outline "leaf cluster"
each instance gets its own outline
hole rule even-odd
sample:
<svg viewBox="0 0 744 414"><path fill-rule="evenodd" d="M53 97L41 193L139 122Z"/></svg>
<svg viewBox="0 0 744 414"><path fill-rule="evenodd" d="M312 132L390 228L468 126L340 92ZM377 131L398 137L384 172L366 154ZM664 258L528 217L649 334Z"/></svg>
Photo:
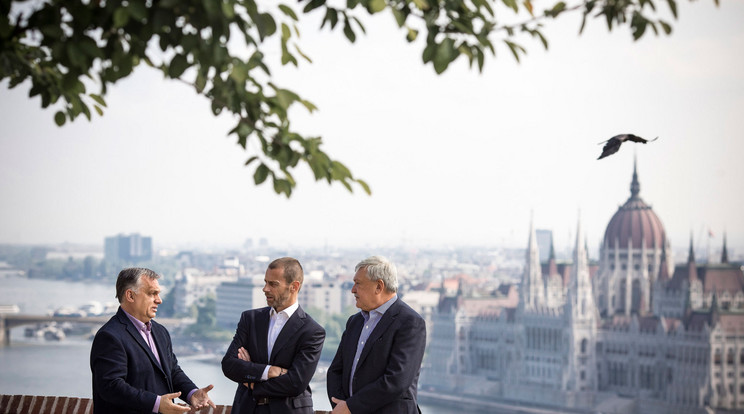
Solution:
<svg viewBox="0 0 744 414"><path fill-rule="evenodd" d="M269 40L278 40L281 52L279 64L298 66L300 60L312 61L298 46L300 18L311 13L323 13L321 28L339 29L351 43L366 29L357 14L378 14L389 10L408 42L413 42L425 32L422 60L440 74L461 55L482 72L487 54L496 55L496 46L503 43L517 60L527 51L517 40L519 33L536 37L546 49L549 44L543 33L544 22L570 11L583 11L582 32L588 17L605 19L610 30L616 26L629 25L634 39L641 38L649 27L655 32L672 33L669 23L653 17L658 0L582 0L571 6L560 0L540 14L531 0L299 0L295 5L249 0L51 0L34 2L23 0L0 0L0 81L8 78L10 89L29 81L29 97L39 96L43 109L55 104L60 108L53 117L59 126L82 115L91 120L91 109L102 115L106 107L105 96L109 86L130 75L138 65L143 64L159 69L166 78L182 81L192 86L196 93L208 99L215 115L230 113L236 118L236 125L230 132L249 156L245 164L255 166L253 177L257 185L271 180L275 192L289 197L296 184L291 171L303 162L309 166L316 180L340 183L350 191L358 184L368 195L371 189L364 181L354 177L347 167L324 152L321 137L308 137L292 130L289 109L296 105L312 113L317 107L295 93L273 83L269 64L264 51ZM666 2L676 19L677 0L660 0Z"/></svg>

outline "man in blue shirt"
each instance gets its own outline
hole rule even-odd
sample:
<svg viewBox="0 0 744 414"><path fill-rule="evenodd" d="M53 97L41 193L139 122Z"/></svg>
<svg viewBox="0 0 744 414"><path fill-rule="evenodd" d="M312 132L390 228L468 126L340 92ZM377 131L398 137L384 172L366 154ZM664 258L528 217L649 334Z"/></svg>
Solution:
<svg viewBox="0 0 744 414"><path fill-rule="evenodd" d="M398 283L396 267L382 256L371 256L355 266L354 284L351 291L356 300L356 305L361 311L349 318L336 354L327 374L327 391L335 414L363 414L367 413L414 414L419 413L417 402L417 383L426 344L426 329L424 319L397 296Z"/></svg>

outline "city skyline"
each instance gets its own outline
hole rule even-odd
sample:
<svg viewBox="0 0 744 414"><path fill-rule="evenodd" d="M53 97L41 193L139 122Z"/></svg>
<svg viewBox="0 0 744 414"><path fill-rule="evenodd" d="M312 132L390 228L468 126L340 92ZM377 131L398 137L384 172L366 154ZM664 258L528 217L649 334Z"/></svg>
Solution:
<svg viewBox="0 0 744 414"><path fill-rule="evenodd" d="M420 62L421 43L407 44L389 15L366 17L367 33L350 46L339 33L319 32L313 24L302 26L302 46L314 64L301 63L299 69L272 67L278 84L290 88L320 108L313 116L298 110L294 120L296 129L323 137L327 151L372 186L373 196L314 181L308 169L297 170L298 187L288 201L266 186L253 186L253 170L242 167L249 154L240 152L234 138L226 136L232 119L212 116L205 101L181 84L164 81L156 71L139 66L132 77L110 88L106 115L56 128L52 110L40 110L38 99L27 99L27 85L8 91L6 82L1 83L0 191L6 200L0 208L0 243L102 243L105 236L131 232L152 236L155 245L242 245L247 238L267 238L273 247L485 246L526 247L530 216L538 229L551 229L557 250L572 246L572 233L580 214L592 253L596 251L610 218L630 195L633 160L636 156L642 197L662 220L674 250L687 248L692 233L696 248L720 248L725 231L730 251L744 251L743 181L744 119L739 115L744 104L744 30L739 23L744 14L743 4L723 0L718 8L706 1L681 4L671 37L649 34L635 43L626 27L608 33L603 21L590 20L583 36L577 36L580 17L568 15L546 25L549 51L525 37L528 53L518 65L503 47L479 75L461 60L440 77ZM645 145L626 143L615 155L597 162L602 140L624 132L659 140Z"/></svg>

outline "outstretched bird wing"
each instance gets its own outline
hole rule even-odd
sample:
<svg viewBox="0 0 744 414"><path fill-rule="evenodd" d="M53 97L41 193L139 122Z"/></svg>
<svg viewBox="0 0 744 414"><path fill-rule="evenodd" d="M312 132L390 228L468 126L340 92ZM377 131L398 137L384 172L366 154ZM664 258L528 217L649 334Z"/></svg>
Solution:
<svg viewBox="0 0 744 414"><path fill-rule="evenodd" d="M621 134L613 137L606 141L600 142L600 144L605 143L603 150L601 154L598 159L604 158L617 152L624 141L628 141L644 143L652 142L659 138L657 137L651 140L647 140L643 138L637 136L633 134Z"/></svg>
<svg viewBox="0 0 744 414"><path fill-rule="evenodd" d="M606 141L601 154L598 159L604 158L617 152L623 142L616 137L613 137Z"/></svg>

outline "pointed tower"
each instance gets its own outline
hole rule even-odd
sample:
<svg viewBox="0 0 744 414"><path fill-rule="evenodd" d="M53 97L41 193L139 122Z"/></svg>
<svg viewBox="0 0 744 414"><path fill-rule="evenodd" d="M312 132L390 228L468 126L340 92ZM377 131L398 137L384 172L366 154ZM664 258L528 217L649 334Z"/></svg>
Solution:
<svg viewBox="0 0 744 414"><path fill-rule="evenodd" d="M723 248L721 258L721 263L723 264L727 264L728 262L728 257L726 241L726 234L724 231L723 240Z"/></svg>
<svg viewBox="0 0 744 414"><path fill-rule="evenodd" d="M693 282L698 280L697 271L697 267L696 263L694 250L693 245L693 237L691 232L690 239L690 243L688 255L687 268L687 278L689 283L692 284Z"/></svg>
<svg viewBox="0 0 744 414"><path fill-rule="evenodd" d="M524 274L522 280L520 303L525 310L533 310L545 305L545 286L543 281L535 228L534 227L534 221L531 217L530 226L530 232L526 257L526 262Z"/></svg>
<svg viewBox="0 0 744 414"><path fill-rule="evenodd" d="M568 326L570 347L568 357L568 367L564 381L564 389L568 391L597 391L596 353L597 323L597 315L589 272L589 263L587 251L583 242L584 237L580 220L579 219L573 261L573 266L565 309Z"/></svg>
<svg viewBox="0 0 744 414"><path fill-rule="evenodd" d="M703 307L703 286L698 276L697 267L693 245L693 238L691 232L690 239L690 244L687 263L684 276L686 276L684 281L686 286L687 291L685 295L689 300L690 305L692 309L698 309Z"/></svg>

